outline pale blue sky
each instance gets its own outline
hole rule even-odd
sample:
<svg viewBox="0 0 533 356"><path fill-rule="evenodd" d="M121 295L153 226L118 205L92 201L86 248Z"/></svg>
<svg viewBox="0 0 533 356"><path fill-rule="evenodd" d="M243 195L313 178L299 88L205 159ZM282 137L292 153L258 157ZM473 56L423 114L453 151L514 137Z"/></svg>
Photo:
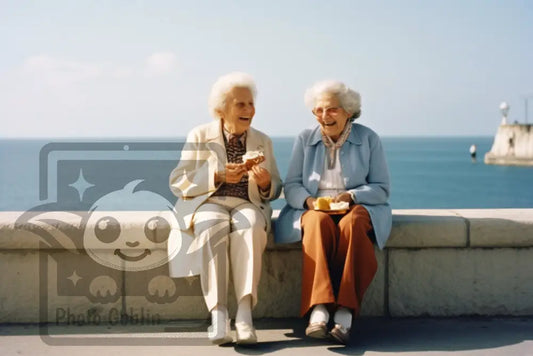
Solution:
<svg viewBox="0 0 533 356"><path fill-rule="evenodd" d="M524 121L524 96L531 96L529 121L533 122L533 3L527 0L487 1L339 1L142 1L48 0L44 1L0 0L0 137L127 137L183 136L194 126L211 120L207 110L207 96L211 85L218 76L234 70L247 71L255 77L259 92L254 126L273 136L294 135L313 123L313 117L303 103L303 93L315 80L339 79L361 92L364 113L360 120L383 136L402 135L494 135L501 118L498 107L503 99L511 105L510 120Z"/></svg>

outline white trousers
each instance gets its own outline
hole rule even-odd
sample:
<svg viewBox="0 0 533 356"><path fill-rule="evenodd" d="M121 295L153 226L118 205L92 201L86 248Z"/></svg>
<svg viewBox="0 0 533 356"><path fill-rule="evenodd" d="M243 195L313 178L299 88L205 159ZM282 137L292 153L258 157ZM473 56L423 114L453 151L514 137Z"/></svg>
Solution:
<svg viewBox="0 0 533 356"><path fill-rule="evenodd" d="M251 295L253 307L257 302L257 289L261 273L262 255L267 242L266 225L265 219L260 211L255 205L244 199L233 197L211 197L196 210L193 220L195 239L199 239L202 248L201 257L201 286L207 307L210 311L218 304L227 305L229 274L231 269L236 298L238 303L245 295Z"/></svg>

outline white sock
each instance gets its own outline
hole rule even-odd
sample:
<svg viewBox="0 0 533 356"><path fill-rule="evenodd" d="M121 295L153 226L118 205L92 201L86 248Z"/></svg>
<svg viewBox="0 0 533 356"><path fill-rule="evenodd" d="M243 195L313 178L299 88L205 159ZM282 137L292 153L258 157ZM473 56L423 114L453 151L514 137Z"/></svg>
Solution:
<svg viewBox="0 0 533 356"><path fill-rule="evenodd" d="M311 313L309 322L312 323L325 322L327 323L329 319L329 313L326 308L324 304L317 304L313 309L312 313Z"/></svg>
<svg viewBox="0 0 533 356"><path fill-rule="evenodd" d="M218 304L213 308L211 312L212 324L212 337L210 334L210 338L215 339L219 339L225 336L226 330L226 321L228 318L228 312L226 306Z"/></svg>
<svg viewBox="0 0 533 356"><path fill-rule="evenodd" d="M344 328L349 329L351 328L352 320L352 313L348 308L342 307L335 312L334 318L334 322L343 326Z"/></svg>
<svg viewBox="0 0 533 356"><path fill-rule="evenodd" d="M245 323L251 326L253 325L252 316L252 300L251 295L246 295L246 296L242 298L238 304L238 307L235 320L236 323L241 322Z"/></svg>

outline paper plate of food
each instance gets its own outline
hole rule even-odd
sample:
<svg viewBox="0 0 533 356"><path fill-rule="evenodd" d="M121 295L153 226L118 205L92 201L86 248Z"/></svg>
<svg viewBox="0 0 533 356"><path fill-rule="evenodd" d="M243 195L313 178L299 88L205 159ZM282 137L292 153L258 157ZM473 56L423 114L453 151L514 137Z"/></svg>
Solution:
<svg viewBox="0 0 533 356"><path fill-rule="evenodd" d="M333 202L333 198L329 197L318 197L314 204L314 210L322 211L332 215L343 214L347 213L349 209L349 202Z"/></svg>

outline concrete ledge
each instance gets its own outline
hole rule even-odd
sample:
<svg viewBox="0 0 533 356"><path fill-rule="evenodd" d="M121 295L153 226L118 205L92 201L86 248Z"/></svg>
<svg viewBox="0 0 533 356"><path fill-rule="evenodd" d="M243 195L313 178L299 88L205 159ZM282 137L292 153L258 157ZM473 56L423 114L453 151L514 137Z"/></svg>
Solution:
<svg viewBox="0 0 533 356"><path fill-rule="evenodd" d="M166 245L157 243L144 237L145 224L149 218L157 215L165 217L169 224L169 228L178 228L178 224L172 216L171 212L167 211L162 212L138 211L122 211L118 212L98 211L97 215L82 211L67 211L63 212L55 211L46 212L40 211L31 211L27 212L0 212L0 250L23 249L59 249L73 250L95 248L99 247L97 239L85 239L83 233L89 230L94 230L101 219L109 216L120 220L120 229L122 234L135 236L141 234L144 238L138 239L139 244L133 248L141 250L146 248L153 249L166 250ZM157 232L164 232L160 228Z"/></svg>
<svg viewBox="0 0 533 356"><path fill-rule="evenodd" d="M362 316L392 316L533 315L533 209L488 209L484 210L394 210L392 236L383 252L376 249L379 266L378 272L363 301ZM98 316L103 322L121 312L127 317L155 317L162 319L200 319L209 317L201 293L199 278L170 279L165 264L147 270L129 271L98 264L92 258L90 251L100 245L83 239L83 231L96 228L96 221L82 212L59 213L55 212L28 213L18 212L0 212L0 221L0 322L64 322L74 318L88 319ZM301 279L301 244L275 245L271 236L264 256L258 303L253 313L257 317L298 317ZM152 212L108 212L120 222L123 233L130 237L144 230L146 219ZM146 238L128 250L136 256L149 248L152 257L164 258L167 246L160 240ZM104 256L114 257L113 248L98 251ZM235 304L230 294L230 312L235 313Z"/></svg>
<svg viewBox="0 0 533 356"><path fill-rule="evenodd" d="M531 209L506 209L492 210L493 214L486 214L484 210L461 210L457 211L469 224L470 247L533 247L533 214Z"/></svg>
<svg viewBox="0 0 533 356"><path fill-rule="evenodd" d="M386 248L417 248L440 247L466 247L468 244L468 227L465 219L461 217L454 211L440 210L394 210L393 228L388 242Z"/></svg>
<svg viewBox="0 0 533 356"><path fill-rule="evenodd" d="M389 254L389 310L391 316L420 316L424 315L439 316L474 315L533 315L533 283L530 278L533 268L533 248L519 249L503 248L501 249L451 249L395 250Z"/></svg>

